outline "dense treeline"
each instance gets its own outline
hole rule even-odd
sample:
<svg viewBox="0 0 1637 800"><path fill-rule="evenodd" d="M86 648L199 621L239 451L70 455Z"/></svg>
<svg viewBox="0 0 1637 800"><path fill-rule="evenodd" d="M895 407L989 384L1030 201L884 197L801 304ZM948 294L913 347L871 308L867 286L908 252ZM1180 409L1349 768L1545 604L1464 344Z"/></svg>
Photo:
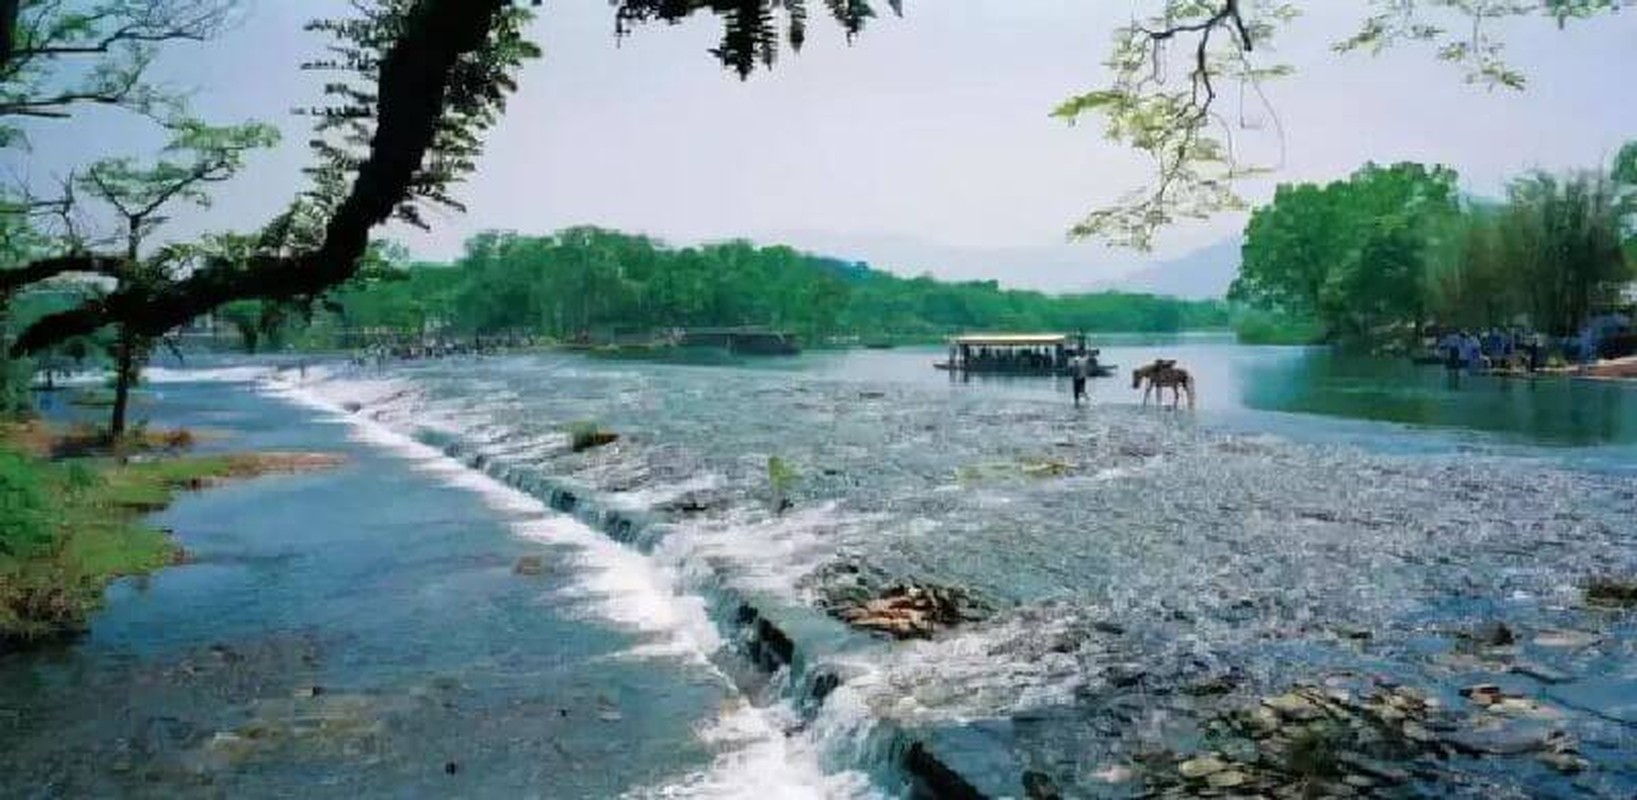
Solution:
<svg viewBox="0 0 1637 800"><path fill-rule="evenodd" d="M1273 202L1255 211L1247 227L1242 268L1229 296L1264 313L1255 318L1265 334L1279 324L1330 339L1380 338L1433 325L1472 329L1521 325L1552 335L1571 335L1601 310L1617 305L1623 287L1637 276L1637 142L1624 148L1612 170L1585 171L1559 176L1535 172L1512 181L1502 202L1464 200L1452 170L1406 163L1389 166L1367 165L1340 182L1279 186Z"/></svg>
<svg viewBox="0 0 1637 800"><path fill-rule="evenodd" d="M310 333L319 338L333 327L472 333L524 332L560 338L694 326L765 325L795 333L812 343L835 335L908 339L974 329L1125 331L1167 331L1227 325L1224 304L1113 292L1062 296L1000 288L995 281L951 283L924 277L906 279L853 263L806 254L784 246L758 246L742 241L674 249L648 237L580 226L547 237L487 232L468 241L465 255L454 264L414 264L335 293L335 315L316 321Z"/></svg>

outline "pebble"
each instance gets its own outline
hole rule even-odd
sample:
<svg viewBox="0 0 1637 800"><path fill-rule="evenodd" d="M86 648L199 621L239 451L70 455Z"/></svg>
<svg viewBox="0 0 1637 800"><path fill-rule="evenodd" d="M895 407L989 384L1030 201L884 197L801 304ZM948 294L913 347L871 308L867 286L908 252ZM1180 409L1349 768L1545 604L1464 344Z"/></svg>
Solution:
<svg viewBox="0 0 1637 800"><path fill-rule="evenodd" d="M1318 717L1321 713L1312 702L1296 693L1288 693L1263 700L1263 704L1283 717L1300 721L1307 721Z"/></svg>
<svg viewBox="0 0 1637 800"><path fill-rule="evenodd" d="M1179 766L1178 771L1184 778L1192 780L1203 778L1224 770L1228 767L1227 763L1212 754L1182 762Z"/></svg>
<svg viewBox="0 0 1637 800"><path fill-rule="evenodd" d="M1570 774L1581 772L1589 766L1589 761L1572 752L1559 752L1549 751L1539 754L1538 759L1553 769L1561 773Z"/></svg>

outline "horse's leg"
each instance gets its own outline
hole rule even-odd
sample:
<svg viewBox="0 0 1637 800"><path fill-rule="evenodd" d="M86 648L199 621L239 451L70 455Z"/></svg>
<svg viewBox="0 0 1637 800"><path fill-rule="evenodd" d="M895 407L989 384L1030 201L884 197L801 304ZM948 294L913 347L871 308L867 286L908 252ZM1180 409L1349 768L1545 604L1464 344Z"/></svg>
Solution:
<svg viewBox="0 0 1637 800"><path fill-rule="evenodd" d="M1146 407L1150 393L1153 389L1153 383L1151 380L1144 383L1142 402L1142 407Z"/></svg>
<svg viewBox="0 0 1637 800"><path fill-rule="evenodd" d="M1184 385L1187 391L1190 410L1195 409L1195 384L1191 377L1191 375Z"/></svg>
<svg viewBox="0 0 1637 800"><path fill-rule="evenodd" d="M1173 398L1172 409L1175 410L1179 407L1181 392L1181 383L1173 383L1171 387L1173 392Z"/></svg>

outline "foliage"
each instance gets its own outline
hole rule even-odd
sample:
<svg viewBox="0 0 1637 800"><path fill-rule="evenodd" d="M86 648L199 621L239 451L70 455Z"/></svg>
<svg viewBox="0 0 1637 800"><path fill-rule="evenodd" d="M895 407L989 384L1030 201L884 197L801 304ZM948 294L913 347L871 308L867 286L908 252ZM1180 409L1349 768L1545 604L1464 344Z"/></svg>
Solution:
<svg viewBox="0 0 1637 800"><path fill-rule="evenodd" d="M414 264L399 270L396 279L378 280L334 293L340 328L386 328L411 334L441 330L465 333L523 331L560 338L590 334L645 334L671 327L765 325L796 333L813 342L837 334L903 339L933 338L950 332L982 328L1108 331L1162 331L1225 326L1228 318L1221 303L1183 301L1149 295L1112 293L1060 296L1000 288L996 282L945 283L926 277L905 279L858 264L805 254L784 246L760 247L741 241L675 250L647 237L593 228L572 228L544 238L486 232L467 242L466 255L454 265Z"/></svg>
<svg viewBox="0 0 1637 800"><path fill-rule="evenodd" d="M123 286L100 300L48 316L25 330L11 348L15 352L33 352L115 322L142 336L157 336L230 301L251 299L304 305L357 275L369 248L369 230L394 218L416 223L421 202L448 203L447 188L472 168L484 131L501 114L515 69L536 51L520 37L525 14L506 0L377 0L354 4L355 18L314 23L337 37L330 59L309 66L342 72L323 85L334 103L316 111L318 134L312 140L318 156L312 187L256 236L248 253L202 259L185 273L147 286ZM89 259L74 257L66 267L82 268Z"/></svg>
<svg viewBox="0 0 1637 800"><path fill-rule="evenodd" d="M275 145L278 139L277 130L268 125L252 122L229 126L213 126L192 118L179 118L167 124L173 136L157 160L143 166L128 158L107 158L90 165L83 178L83 188L114 211L124 227L124 259L114 274L120 289L141 294L153 291L183 265L194 249L188 246L169 247L152 254L143 254L143 244L168 218L166 208L176 202L206 207L211 201L206 186L230 179L243 168L248 152ZM109 355L114 359L117 383L109 430L116 438L125 432L128 394L154 347L154 338L121 324Z"/></svg>
<svg viewBox="0 0 1637 800"><path fill-rule="evenodd" d="M143 460L95 459L47 461L39 453L63 449L63 442L42 428L0 427L0 650L33 640L73 633L102 605L105 587L117 577L144 574L176 562L181 552L169 535L141 524L140 517L167 506L179 491L206 486L223 479L332 466L336 460L319 454L254 454L193 457L151 456Z"/></svg>
<svg viewBox="0 0 1637 800"><path fill-rule="evenodd" d="M1065 100L1053 114L1072 123L1090 113L1103 117L1105 137L1139 151L1155 163L1155 179L1112 206L1094 211L1070 231L1077 237L1105 237L1113 242L1147 249L1156 230L1179 219L1198 218L1244 206L1234 187L1237 180L1267 169L1242 157L1236 134L1270 126L1282 145L1282 126L1263 89L1266 82L1292 73L1290 65L1258 61L1273 50L1278 33L1298 17L1304 4L1282 0L1157 0L1158 11L1114 30L1107 84ZM1546 0L1542 2L1474 2L1470 0L1369 0L1370 9L1357 32L1334 45L1336 52L1376 52L1410 42L1431 46L1439 59L1463 68L1470 82L1516 89L1524 87L1525 76L1508 64L1497 28L1512 19L1541 18L1559 24L1618 11L1626 0Z"/></svg>
<svg viewBox="0 0 1637 800"><path fill-rule="evenodd" d="M1279 187L1271 204L1255 211L1248 225L1241 272L1229 296L1267 314L1317 322L1329 337L1373 337L1389 331L1417 329L1425 322L1470 328L1511 325L1524 320L1550 333L1571 333L1633 277L1633 266L1622 243L1623 202L1628 188L1606 172L1585 172L1560 178L1538 172L1513 181L1504 204L1459 201L1455 175L1447 169L1401 164L1390 167L1366 166L1344 181ZM1265 320L1248 319L1252 336L1269 335Z"/></svg>
<svg viewBox="0 0 1637 800"><path fill-rule="evenodd" d="M776 454L767 459L766 470L770 495L769 496L770 505L776 513L783 513L793 505L789 495L794 488L799 476L795 469Z"/></svg>
<svg viewBox="0 0 1637 800"><path fill-rule="evenodd" d="M199 41L213 36L232 20L234 0L95 0L91 2L69 2L65 0L13 0L0 6L12 19L6 20L6 40L0 48L0 117L61 118L70 116L75 106L86 104L111 105L146 114L160 114L172 107L176 98L146 78L160 43L176 41ZM21 142L21 133L15 126L0 126L0 147Z"/></svg>
<svg viewBox="0 0 1637 800"><path fill-rule="evenodd" d="M1327 334L1325 326L1313 319L1253 308L1240 308L1234 314L1233 326L1238 342L1250 345L1310 345L1323 342Z"/></svg>
<svg viewBox="0 0 1637 800"><path fill-rule="evenodd" d="M16 558L29 557L46 548L52 540L44 482L33 464L24 456L6 449L0 449L0 555Z"/></svg>

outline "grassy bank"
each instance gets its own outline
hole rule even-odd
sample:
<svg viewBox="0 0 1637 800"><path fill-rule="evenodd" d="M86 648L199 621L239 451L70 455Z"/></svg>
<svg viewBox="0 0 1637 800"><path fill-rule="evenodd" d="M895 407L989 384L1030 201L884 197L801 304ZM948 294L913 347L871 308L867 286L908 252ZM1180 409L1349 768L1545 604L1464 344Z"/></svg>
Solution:
<svg viewBox="0 0 1637 800"><path fill-rule="evenodd" d="M105 587L119 577L144 574L185 560L185 553L172 537L141 522L142 515L167 507L178 491L206 487L227 479L332 466L337 459L317 454L262 454L192 457L158 453L122 462L111 458L47 459L57 441L37 426L0 428L0 651L81 631L102 603Z"/></svg>

